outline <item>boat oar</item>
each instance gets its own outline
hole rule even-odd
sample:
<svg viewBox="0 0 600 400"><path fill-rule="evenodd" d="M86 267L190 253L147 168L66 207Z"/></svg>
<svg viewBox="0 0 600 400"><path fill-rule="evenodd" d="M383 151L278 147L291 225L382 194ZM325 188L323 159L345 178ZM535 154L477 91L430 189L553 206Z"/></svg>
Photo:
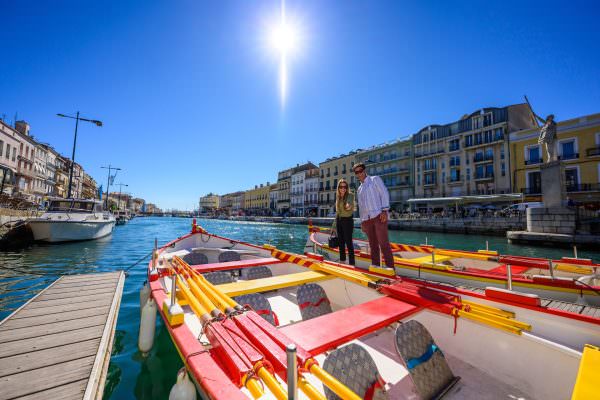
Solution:
<svg viewBox="0 0 600 400"><path fill-rule="evenodd" d="M212 303L208 302L206 296L200 292L198 287L193 288L193 283L190 278L186 279L186 283L192 283L189 288L177 273L177 269L173 267L173 273L172 278L176 279L178 286L181 290L183 295L194 312L199 318L202 323L206 323L210 322L215 314L215 308L210 313L208 309ZM250 372L246 372L242 378L242 383L249 391L255 399L262 397L264 393L263 389L257 379L249 379L250 375ZM198 293L203 300L204 301L199 301L197 297ZM217 309L217 311L220 316L220 312Z"/></svg>
<svg viewBox="0 0 600 400"><path fill-rule="evenodd" d="M216 288L202 276L195 271L184 261L176 256L173 258L176 263L189 273L190 277L188 281L192 287L196 287L199 294L213 305L208 296L211 296L215 302L224 311L230 309L229 314L235 310L236 306L242 308L234 300L225 295ZM269 370L264 365L264 361L258 361L253 365L253 369L256 373L263 381L277 399L282 400L287 399L287 393ZM211 314L217 313L221 315L220 311L216 307Z"/></svg>
<svg viewBox="0 0 600 400"><path fill-rule="evenodd" d="M314 375L326 386L343 399L360 400L359 396L346 386L319 366L312 357L306 363L306 369ZM220 298L222 304L226 303L232 309L229 313L242 308L240 305L194 270L184 261L178 257L173 257L181 266L193 274L199 275L203 287L207 289ZM299 387L309 398L322 400L325 397L319 392L299 373L299 378L298 383ZM273 391L266 381L265 384Z"/></svg>

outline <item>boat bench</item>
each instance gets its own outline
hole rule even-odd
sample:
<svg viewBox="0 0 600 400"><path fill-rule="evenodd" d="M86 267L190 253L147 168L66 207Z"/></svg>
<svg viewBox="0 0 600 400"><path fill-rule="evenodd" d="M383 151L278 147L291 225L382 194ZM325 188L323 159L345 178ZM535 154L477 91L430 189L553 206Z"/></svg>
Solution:
<svg viewBox="0 0 600 400"><path fill-rule="evenodd" d="M400 320L421 310L420 307L386 296L377 299L294 324L282 327L280 331L314 356L337 347L350 341Z"/></svg>
<svg viewBox="0 0 600 400"><path fill-rule="evenodd" d="M281 263L283 262L277 258L269 257L263 258L255 258L236 261L232 261L226 262L205 264L191 265L194 270L200 273L227 270L248 268L258 266L262 266Z"/></svg>
<svg viewBox="0 0 600 400"><path fill-rule="evenodd" d="M216 287L229 296L237 296L245 294L269 291L287 287L291 287L301 285L307 283L331 279L335 279L335 276L316 271L306 271L297 273L275 276L267 278L248 280L239 280L236 282L218 285Z"/></svg>

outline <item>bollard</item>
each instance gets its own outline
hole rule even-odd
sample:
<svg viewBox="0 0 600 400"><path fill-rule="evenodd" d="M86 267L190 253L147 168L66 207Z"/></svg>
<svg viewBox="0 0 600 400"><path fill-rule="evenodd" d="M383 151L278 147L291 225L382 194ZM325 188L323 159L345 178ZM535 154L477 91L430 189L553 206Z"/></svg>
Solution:
<svg viewBox="0 0 600 400"><path fill-rule="evenodd" d="M295 344L291 343L286 346L287 362L287 375L288 397L289 400L298 400L297 391L297 377L298 379L297 370L297 349Z"/></svg>
<svg viewBox="0 0 600 400"><path fill-rule="evenodd" d="M511 265L506 264L507 278L507 289L511 291L512 291L512 274Z"/></svg>

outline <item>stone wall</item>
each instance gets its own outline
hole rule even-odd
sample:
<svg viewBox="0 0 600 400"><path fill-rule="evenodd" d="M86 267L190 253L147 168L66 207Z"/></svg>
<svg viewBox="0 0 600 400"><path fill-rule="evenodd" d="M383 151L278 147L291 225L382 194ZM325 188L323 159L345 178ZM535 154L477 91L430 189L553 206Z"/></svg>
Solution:
<svg viewBox="0 0 600 400"><path fill-rule="evenodd" d="M528 208L526 212L527 214L527 231L531 232L560 234L567 234L571 235L575 233L576 227L576 210L563 207L553 207L551 208Z"/></svg>
<svg viewBox="0 0 600 400"><path fill-rule="evenodd" d="M524 230L526 225L524 216L517 216L515 217L481 217L459 218L437 218L404 220L391 220L389 225L390 229L399 230L407 230L454 233L471 234L498 235L504 236L507 231L516 230Z"/></svg>

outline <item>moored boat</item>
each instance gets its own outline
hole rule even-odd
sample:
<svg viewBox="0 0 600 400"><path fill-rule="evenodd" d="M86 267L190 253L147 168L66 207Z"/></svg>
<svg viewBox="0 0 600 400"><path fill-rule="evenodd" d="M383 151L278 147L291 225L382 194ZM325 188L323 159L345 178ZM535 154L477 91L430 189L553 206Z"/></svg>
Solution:
<svg viewBox="0 0 600 400"><path fill-rule="evenodd" d="M326 262L316 254L298 255L284 252L269 246L258 246L207 233L193 223L192 232L158 249L148 269L150 299L143 308L155 304L200 394L210 399L288 398L288 392L299 392L297 398L323 399L328 398L438 398L442 395L449 399L514 398L563 399L599 390L594 360L600 350L583 344L600 345L600 318L575 316L573 312L542 312L544 307L531 301L532 296L506 290L504 299L423 281L398 279L361 271L333 262Z"/></svg>
<svg viewBox="0 0 600 400"><path fill-rule="evenodd" d="M115 225L115 219L110 213L102 211L102 201L91 199L75 199L51 198L48 209L41 217L32 219L28 221L30 227L33 233L34 241L51 242L64 242L97 239L111 234Z"/></svg>
<svg viewBox="0 0 600 400"><path fill-rule="evenodd" d="M541 297L570 302L580 302L600 307L600 265L589 259L566 257L556 260L530 257L502 255L495 251L485 250L474 251L454 250L437 248L431 245L411 245L391 243L394 256L395 275L424 279L448 283L459 286L482 288L490 287L507 288L524 293L536 294ZM328 247L329 229L310 226L306 249L323 255L326 260L339 261L339 249ZM371 263L369 244L366 240L354 239L355 257L357 268L368 269Z"/></svg>

